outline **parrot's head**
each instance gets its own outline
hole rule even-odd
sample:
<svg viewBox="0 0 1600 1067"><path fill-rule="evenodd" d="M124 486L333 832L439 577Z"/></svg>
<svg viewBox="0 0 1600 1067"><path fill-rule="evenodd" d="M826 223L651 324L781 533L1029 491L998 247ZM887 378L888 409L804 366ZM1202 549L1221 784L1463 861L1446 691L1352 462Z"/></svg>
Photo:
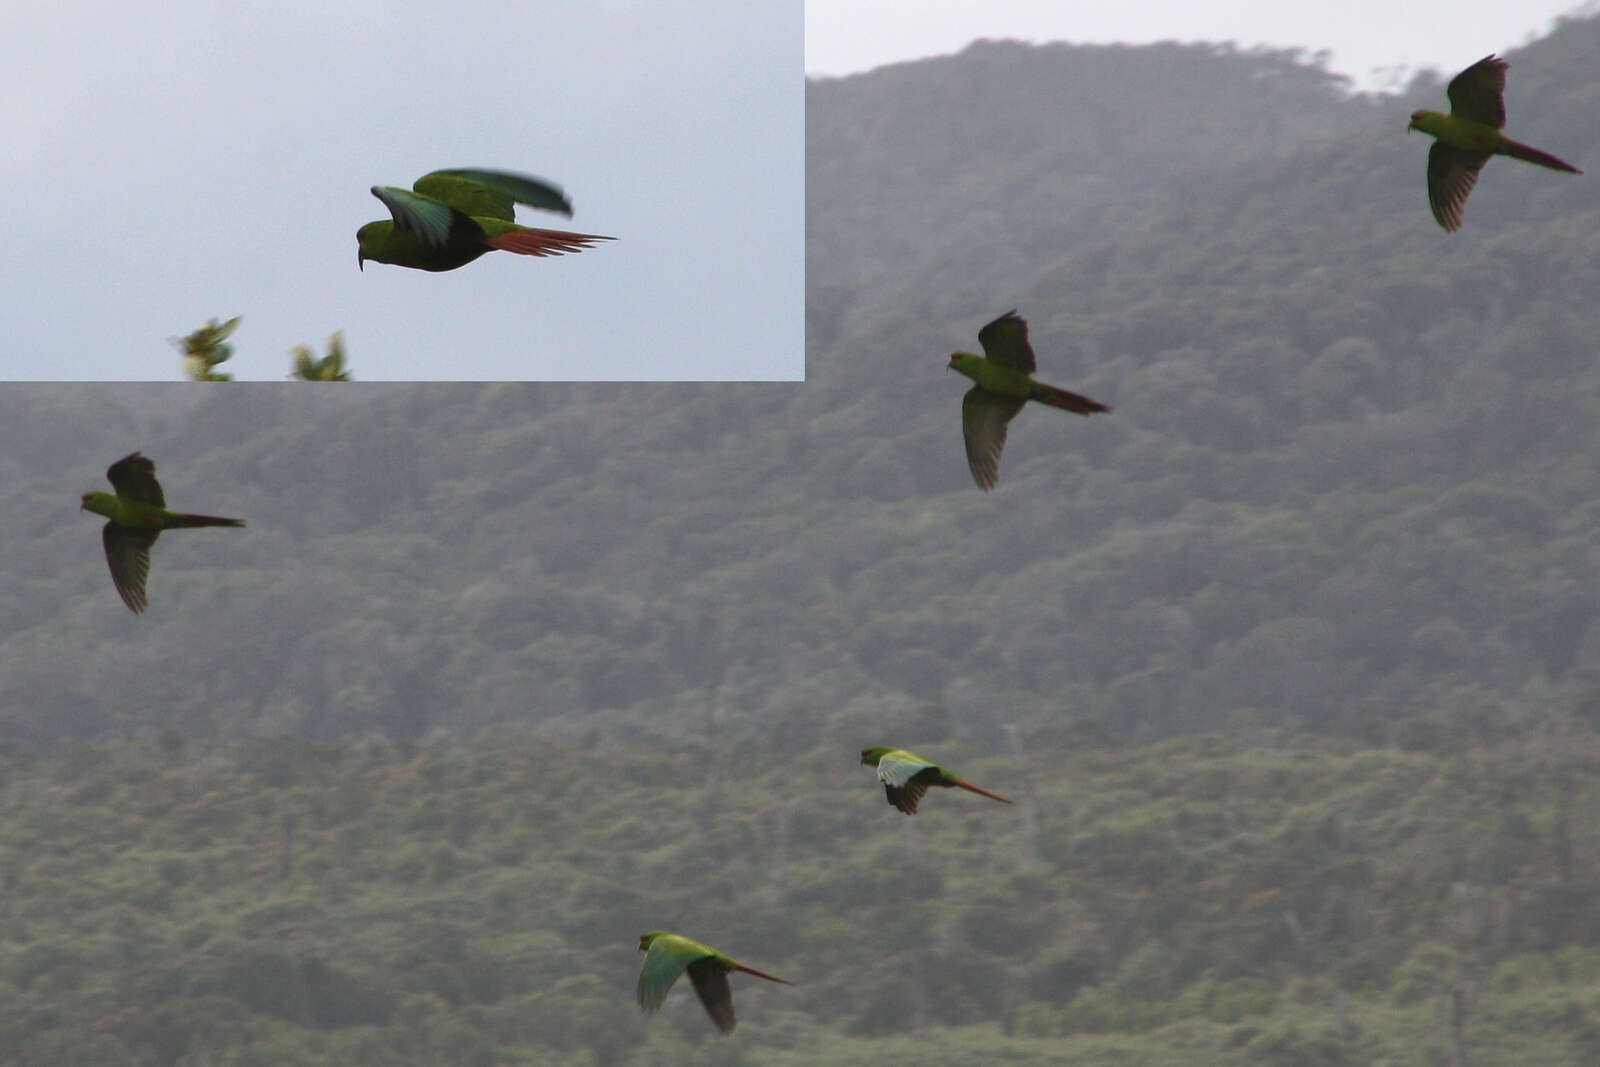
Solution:
<svg viewBox="0 0 1600 1067"><path fill-rule="evenodd" d="M105 492L87 492L81 495L81 510L88 510L100 514L110 516L115 509L115 499L113 495Z"/></svg>
<svg viewBox="0 0 1600 1067"><path fill-rule="evenodd" d="M973 354L964 352L953 352L950 357L947 366L947 370L952 369L960 370L964 366L970 365L974 361L981 358Z"/></svg>
<svg viewBox="0 0 1600 1067"><path fill-rule="evenodd" d="M666 932L657 930L644 933L639 937L639 951L648 951L652 943L659 937L663 936Z"/></svg>
<svg viewBox="0 0 1600 1067"><path fill-rule="evenodd" d="M358 269L364 270L364 260L368 258L383 261L378 253L393 227L393 223L388 221L374 221L362 226L357 232L358 246Z"/></svg>
<svg viewBox="0 0 1600 1067"><path fill-rule="evenodd" d="M890 746L872 746L862 749L860 761L861 765L877 766L883 755L892 750Z"/></svg>
<svg viewBox="0 0 1600 1067"><path fill-rule="evenodd" d="M1439 113L1427 110L1419 110L1412 113L1407 128L1408 132L1414 129L1437 136L1439 124L1445 117Z"/></svg>

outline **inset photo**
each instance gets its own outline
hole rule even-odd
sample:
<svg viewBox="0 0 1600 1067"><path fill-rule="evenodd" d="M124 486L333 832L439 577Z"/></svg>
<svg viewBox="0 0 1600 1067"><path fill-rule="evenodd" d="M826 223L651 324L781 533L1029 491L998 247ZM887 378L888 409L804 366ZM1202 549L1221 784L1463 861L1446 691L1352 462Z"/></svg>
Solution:
<svg viewBox="0 0 1600 1067"><path fill-rule="evenodd" d="M343 5L43 5L0 44L0 195L10 207L0 380L634 380L791 381L803 379L803 4L709 0L606 0L583 4L432 4L406 0Z"/></svg>

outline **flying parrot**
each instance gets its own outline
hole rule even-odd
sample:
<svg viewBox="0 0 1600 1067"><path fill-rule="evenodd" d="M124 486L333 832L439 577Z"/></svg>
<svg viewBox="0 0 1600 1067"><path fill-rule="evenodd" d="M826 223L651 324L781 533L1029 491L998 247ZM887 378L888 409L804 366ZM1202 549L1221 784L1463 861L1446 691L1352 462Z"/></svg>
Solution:
<svg viewBox="0 0 1600 1067"><path fill-rule="evenodd" d="M884 785L888 803L907 815L915 813L922 798L930 787L959 787L1010 805L1013 801L964 781L945 769L905 750L886 746L873 746L861 750L861 764L876 767L878 778Z"/></svg>
<svg viewBox="0 0 1600 1067"><path fill-rule="evenodd" d="M514 222L514 201L570 216L573 207L559 188L538 179L511 173L477 169L448 169L431 172L416 181L411 191L389 186L373 186L371 192L390 209L394 221L372 221L358 229L358 268L366 259L435 272L454 270L495 249L540 257L579 252L611 237L521 226Z"/></svg>
<svg viewBox="0 0 1600 1067"><path fill-rule="evenodd" d="M727 975L732 971L740 971L774 982L790 984L785 980L744 965L705 945L682 936L659 930L640 935L639 949L647 954L638 980L637 999L642 1011L652 1013L660 1008L672 986L681 974L687 971L696 993L712 1021L723 1034L732 1033L736 1022Z"/></svg>
<svg viewBox="0 0 1600 1067"><path fill-rule="evenodd" d="M81 508L109 518L102 532L105 554L116 589L128 608L135 614L143 613L147 605L145 588L149 567L149 551L163 529L216 526L243 527L246 522L238 519L172 512L165 508L164 494L154 474L154 462L136 451L110 465L106 474L116 493L90 492L81 495Z"/></svg>
<svg viewBox="0 0 1600 1067"><path fill-rule="evenodd" d="M1577 173L1583 172L1554 156L1508 138L1499 132L1507 122L1503 98L1508 63L1491 54L1458 74L1446 87L1451 109L1449 115L1422 109L1411 114L1408 129L1420 130L1436 139L1430 150L1427 171L1428 197L1434 217L1445 230L1452 233L1461 227L1463 208L1481 169L1493 154L1505 155L1555 170Z"/></svg>
<svg viewBox="0 0 1600 1067"><path fill-rule="evenodd" d="M977 383L964 395L962 410L963 435L971 473L979 489L990 490L997 484L999 461L1006 440L1007 424L1030 399L1082 415L1111 411L1110 407L1089 398L1035 381L1031 376L1037 365L1028 339L1026 322L1013 310L985 325L977 335L987 357L965 352L952 353L948 368L957 370Z"/></svg>

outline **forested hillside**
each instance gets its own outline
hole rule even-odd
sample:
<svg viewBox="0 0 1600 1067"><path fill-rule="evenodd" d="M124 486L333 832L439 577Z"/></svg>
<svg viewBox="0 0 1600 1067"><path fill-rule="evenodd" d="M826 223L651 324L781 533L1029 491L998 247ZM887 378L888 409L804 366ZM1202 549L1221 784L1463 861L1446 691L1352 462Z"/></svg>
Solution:
<svg viewBox="0 0 1600 1067"><path fill-rule="evenodd" d="M1596 536L1600 186L1501 159L1486 167L1459 234L1445 235L1427 213L1424 138L1404 135L1409 110L1443 103L1443 82L1422 78L1400 98L1357 98L1297 56L1197 46L1031 47L1006 42L808 87L808 378L804 385L14 387L0 392L1 737L4 742L0 1044L41 1063L677 1062L903 1062L923 1043L1008 1052L1017 1063L1311 1063L1582 1062L1597 1049L1600 845L1589 828L1600 699L1600 548ZM1114 405L1091 421L1040 408L1017 417L993 494L970 484L948 354L1013 305L1029 320L1043 378ZM1589 19L1509 56L1511 131L1592 171L1600 168L1600 22ZM122 607L79 497L134 448L152 456L174 507L247 518L246 530L174 530L154 547L146 615ZM638 932L677 928L800 984L736 991L741 1030L723 1042L680 992L664 1018L639 1024L630 998ZM885 806L855 750L879 740L911 745L1023 803L940 794L913 820Z"/></svg>
<svg viewBox="0 0 1600 1067"><path fill-rule="evenodd" d="M1454 1047L1468 1062L1568 1067L1600 1057L1600 937L1594 893L1600 838L1586 814L1600 799L1593 734L1438 756L1276 735L1258 749L1211 737L1124 744L1086 734L1041 734L992 754L946 742L939 753L966 774L1017 799L1016 809L952 789L927 798L913 818L895 811L850 749L879 724L837 712L812 750L777 764L766 745L633 740L585 749L503 728L471 742L416 748L370 740L315 744L275 738L198 751L179 740L78 744L48 763L0 756L0 1060L29 1064L459 1065L700 1063L871 1066L917 1062L936 1046L948 1062L1035 1065L1441 1065ZM796 984L782 987L733 976L738 1031L719 1037L685 988L657 1016L642 1020L632 1001L639 932L659 925L691 932Z"/></svg>
<svg viewBox="0 0 1600 1067"><path fill-rule="evenodd" d="M804 388L675 384L322 391L12 390L1 396L8 584L14 606L0 625L0 703L15 735L39 742L171 726L203 736L471 733L492 722L546 722L567 730L638 721L810 736L827 709L900 701L937 707L965 735L993 743L999 726L1088 722L1140 737L1216 728L1235 720L1289 724L1381 742L1426 743L1469 722L1490 733L1591 693L1600 656L1595 505L1600 202L1590 180L1498 160L1485 170L1462 233L1443 234L1426 211L1424 138L1403 135L1407 108L1442 96L1436 83L1403 100L1344 99L1335 80L1280 57L1197 48L1106 49L979 44L958 56L810 86L810 367ZM943 371L946 354L1012 305L1029 319L1044 378L1112 403L1116 413L1087 420L1031 409L1015 421L996 493L975 492L965 469L958 416L964 380ZM69 512L110 461L138 447L156 459L173 500L251 520L248 530L174 532L155 548L150 613L129 619L110 591L93 520ZM1600 158L1600 84L1577 59L1600 45L1592 20L1513 55L1511 109L1522 135L1581 162ZM1051 211L1039 163L964 143L1024 99L1032 138L1045 138L1050 94L1064 102L1043 166L1066 160L1122 198L1082 225ZM949 136L921 133L912 195L895 195L898 142L869 135L931 123L918 99L970 87L945 101ZM890 257L861 285L862 244L884 249L917 241L918 256ZM1106 134L1072 150L1077 126L1129 133L1126 156ZM1230 150L1186 134L1199 116L1212 116ZM1149 162L1161 128L1174 129L1165 171ZM107 688L93 662L139 683Z"/></svg>

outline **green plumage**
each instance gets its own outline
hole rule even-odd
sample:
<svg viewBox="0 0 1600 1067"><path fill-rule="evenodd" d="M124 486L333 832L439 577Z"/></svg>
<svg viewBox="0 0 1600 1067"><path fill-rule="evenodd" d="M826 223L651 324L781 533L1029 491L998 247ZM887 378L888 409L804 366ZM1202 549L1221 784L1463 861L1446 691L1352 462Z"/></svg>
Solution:
<svg viewBox="0 0 1600 1067"><path fill-rule="evenodd" d="M1466 199L1475 185L1480 170L1492 155L1505 155L1556 170L1577 173L1581 171L1550 154L1508 138L1499 132L1507 122L1503 96L1508 63L1492 54L1458 74L1446 88L1451 107L1449 115L1423 109L1412 113L1408 127L1436 138L1429 152L1427 182L1430 207L1438 223L1449 233L1460 229Z"/></svg>
<svg viewBox="0 0 1600 1067"><path fill-rule="evenodd" d="M785 980L749 967L697 941L664 931L650 931L640 936L639 948L647 954L638 980L637 999L642 1011L653 1013L661 1007L670 989L680 975L687 972L697 995L712 1021L723 1034L731 1033L736 1024L727 974L735 969L773 982L788 984Z"/></svg>
<svg viewBox="0 0 1600 1067"><path fill-rule="evenodd" d="M581 251L611 237L521 226L514 220L514 205L520 203L570 216L573 208L560 188L541 180L508 172L464 168L434 171L415 181L412 191L390 186L374 186L370 191L388 207L393 219L370 222L358 230L358 267L367 259L434 272L453 270L495 249L540 257Z"/></svg>
<svg viewBox="0 0 1600 1067"><path fill-rule="evenodd" d="M1106 404L1033 380L1036 361L1028 339L1026 322L1013 310L985 325L977 334L986 356L963 352L952 353L948 367L972 379L976 384L964 395L962 409L963 437L971 474L979 488L987 491L997 485L999 461L1003 450L1009 421L1031 400L1082 415L1111 411Z"/></svg>
<svg viewBox="0 0 1600 1067"><path fill-rule="evenodd" d="M915 814L923 797L930 787L959 787L1004 803L1014 803L1004 797L976 786L959 778L944 768L906 750L887 746L870 746L861 751L861 764L875 767L879 781L883 783L888 803L907 815Z"/></svg>
<svg viewBox="0 0 1600 1067"><path fill-rule="evenodd" d="M105 472L116 493L93 491L81 495L81 508L109 519L102 531L103 546L115 587L128 608L135 614L141 614L147 607L146 587L149 565L149 552L160 532L167 529L218 526L243 527L245 522L237 519L173 512L166 509L163 490L155 477L154 462L136 452L117 461Z"/></svg>

